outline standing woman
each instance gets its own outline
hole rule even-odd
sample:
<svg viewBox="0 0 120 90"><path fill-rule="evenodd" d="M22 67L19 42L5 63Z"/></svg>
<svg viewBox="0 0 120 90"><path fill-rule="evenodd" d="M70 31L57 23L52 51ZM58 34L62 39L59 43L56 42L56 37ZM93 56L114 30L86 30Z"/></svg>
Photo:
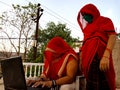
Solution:
<svg viewBox="0 0 120 90"><path fill-rule="evenodd" d="M77 20L80 27L84 35L83 44L81 49L80 50L80 67L83 72L84 76L85 75L87 83L86 86L86 90L115 90L115 73L113 63L112 54L112 50L114 47L114 46L116 39L116 34L114 26L111 20L111 19L108 18L100 15L100 13L96 6L92 4L88 4L84 6L80 9L80 10L78 14Z"/></svg>

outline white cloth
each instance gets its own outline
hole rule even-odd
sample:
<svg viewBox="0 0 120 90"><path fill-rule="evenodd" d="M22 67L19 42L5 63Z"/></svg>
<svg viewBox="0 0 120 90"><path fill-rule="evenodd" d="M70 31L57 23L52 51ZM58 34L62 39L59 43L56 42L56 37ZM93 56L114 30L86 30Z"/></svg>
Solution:
<svg viewBox="0 0 120 90"><path fill-rule="evenodd" d="M60 90L75 90L75 83L71 83L73 84L65 84L60 86Z"/></svg>
<svg viewBox="0 0 120 90"><path fill-rule="evenodd" d="M82 25L83 30L87 25L89 23L84 19L81 13L80 14L80 21Z"/></svg>

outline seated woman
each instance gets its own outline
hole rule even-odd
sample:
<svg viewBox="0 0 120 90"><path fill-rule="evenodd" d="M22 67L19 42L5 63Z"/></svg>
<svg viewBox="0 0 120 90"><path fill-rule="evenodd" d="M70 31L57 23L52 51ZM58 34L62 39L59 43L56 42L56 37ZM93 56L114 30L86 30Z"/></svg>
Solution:
<svg viewBox="0 0 120 90"><path fill-rule="evenodd" d="M41 85L43 86L41 87L45 87L54 88L59 86L59 89L57 90L75 90L75 86L74 81L77 73L78 67L78 57L74 50L61 38L59 37L55 37L49 41L45 50L44 55L44 70L43 72L37 80L28 80L27 82L27 86L30 86L32 83L32 87L37 87Z"/></svg>

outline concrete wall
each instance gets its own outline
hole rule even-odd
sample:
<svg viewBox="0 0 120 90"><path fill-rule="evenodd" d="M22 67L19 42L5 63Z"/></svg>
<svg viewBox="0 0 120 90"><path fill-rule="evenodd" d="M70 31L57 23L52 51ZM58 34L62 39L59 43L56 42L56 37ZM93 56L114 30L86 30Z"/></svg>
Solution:
<svg viewBox="0 0 120 90"><path fill-rule="evenodd" d="M113 54L112 52L114 65L116 76L116 83L117 87L120 87L120 39L117 39L115 46L113 50Z"/></svg>

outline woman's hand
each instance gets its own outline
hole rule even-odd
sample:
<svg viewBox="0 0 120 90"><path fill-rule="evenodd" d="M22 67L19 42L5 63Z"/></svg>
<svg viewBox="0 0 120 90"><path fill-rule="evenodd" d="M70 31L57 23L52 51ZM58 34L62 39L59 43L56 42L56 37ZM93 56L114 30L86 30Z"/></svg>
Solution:
<svg viewBox="0 0 120 90"><path fill-rule="evenodd" d="M100 61L100 66L99 66L101 71L107 71L109 68L109 57L105 56L104 55Z"/></svg>
<svg viewBox="0 0 120 90"><path fill-rule="evenodd" d="M43 86L41 87L52 87L52 81L37 81L36 83L31 86L33 87L37 87L41 85Z"/></svg>
<svg viewBox="0 0 120 90"><path fill-rule="evenodd" d="M31 86L37 82L39 81L43 81L47 79L48 78L42 77L35 77L37 78L27 79L26 80L26 84L27 86Z"/></svg>
<svg viewBox="0 0 120 90"><path fill-rule="evenodd" d="M50 79L48 78L43 74L41 74L39 78L39 80L46 81L48 81Z"/></svg>
<svg viewBox="0 0 120 90"><path fill-rule="evenodd" d="M30 86L36 82L36 80L27 79L26 81L26 85L29 86Z"/></svg>

